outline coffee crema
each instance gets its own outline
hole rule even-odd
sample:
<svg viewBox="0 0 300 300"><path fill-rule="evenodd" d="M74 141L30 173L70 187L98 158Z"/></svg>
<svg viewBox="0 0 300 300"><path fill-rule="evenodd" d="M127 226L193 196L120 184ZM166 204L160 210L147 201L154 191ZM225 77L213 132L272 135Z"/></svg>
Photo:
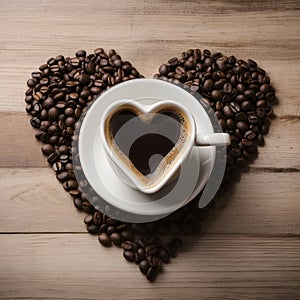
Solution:
<svg viewBox="0 0 300 300"><path fill-rule="evenodd" d="M118 157L130 170L140 182L149 187L153 186L161 180L162 178L180 158L180 152L184 148L190 127L187 116L175 106L160 106L157 111L149 113L143 113L133 106L129 105L122 105L109 115L104 123L106 139L111 149Z"/></svg>

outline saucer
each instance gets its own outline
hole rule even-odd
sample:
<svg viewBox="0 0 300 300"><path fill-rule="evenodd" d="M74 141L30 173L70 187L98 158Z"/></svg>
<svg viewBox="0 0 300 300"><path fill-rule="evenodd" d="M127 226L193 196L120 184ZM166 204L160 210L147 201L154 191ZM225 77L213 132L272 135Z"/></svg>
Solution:
<svg viewBox="0 0 300 300"><path fill-rule="evenodd" d="M82 169L90 185L99 196L116 208L134 214L152 216L156 216L169 214L190 201L202 190L208 179L212 171L214 164L216 152L216 147L212 146L198 147L193 147L191 156L182 167L182 170L188 171L186 176L179 176L178 180L173 184L164 187L158 192L154 194L145 194L128 186L117 176L105 151L99 135L100 121L103 113L108 106L115 101L125 98L140 101L151 101L151 98L167 99L171 99L186 107L193 115L198 129L212 134L214 128L207 126L204 131L200 122L211 125L210 121L204 109L194 97L182 89L176 86L177 90L174 94L166 93L162 87L165 84L170 84L156 79L138 79L121 83L100 95L89 108L82 122L79 135L79 152ZM187 95L182 96L183 91Z"/></svg>

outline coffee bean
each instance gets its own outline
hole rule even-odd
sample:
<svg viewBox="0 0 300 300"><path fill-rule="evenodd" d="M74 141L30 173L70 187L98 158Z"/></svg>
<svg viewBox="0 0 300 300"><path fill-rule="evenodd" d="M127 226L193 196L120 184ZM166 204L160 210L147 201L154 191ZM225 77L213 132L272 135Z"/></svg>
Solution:
<svg viewBox="0 0 300 300"><path fill-rule="evenodd" d="M223 112L225 116L231 118L229 117L233 117L234 114L231 108L227 105L223 107Z"/></svg>
<svg viewBox="0 0 300 300"><path fill-rule="evenodd" d="M53 146L49 144L44 144L46 145L43 145L41 149L44 155L48 156L49 155L54 152L54 148Z"/></svg>
<svg viewBox="0 0 300 300"><path fill-rule="evenodd" d="M263 146L265 143L264 139L263 134L259 133L257 136L257 140L259 145Z"/></svg>
<svg viewBox="0 0 300 300"><path fill-rule="evenodd" d="M40 119L36 117L33 117L30 121L31 125L35 128L39 128L41 123Z"/></svg>
<svg viewBox="0 0 300 300"><path fill-rule="evenodd" d="M170 257L175 258L177 257L177 251L175 247L172 243L167 243L165 247L165 248L168 253ZM188 231L187 233L191 230L186 230ZM183 224L186 225L187 225L187 223ZM184 226L181 227L184 229Z"/></svg>
<svg viewBox="0 0 300 300"><path fill-rule="evenodd" d="M208 92L212 90L213 86L213 81L210 79L209 79L205 81L203 85L202 89L204 92Z"/></svg>
<svg viewBox="0 0 300 300"><path fill-rule="evenodd" d="M240 104L248 100L247 99L245 96L246 95L240 94L238 96L237 94L235 101L236 99L236 102Z"/></svg>
<svg viewBox="0 0 300 300"><path fill-rule="evenodd" d="M115 232L111 234L110 237L110 238L114 245L119 246L121 245L122 240L121 235L117 232Z"/></svg>
<svg viewBox="0 0 300 300"><path fill-rule="evenodd" d="M159 249L158 248L156 245L157 244L148 244L145 249L145 251L147 254L148 255L153 255L157 253Z"/></svg>
<svg viewBox="0 0 300 300"><path fill-rule="evenodd" d="M245 122L240 121L236 123L236 127L239 129L243 132L247 131L248 130L248 126L246 122Z"/></svg>
<svg viewBox="0 0 300 300"><path fill-rule="evenodd" d="M133 252L125 250L123 253L124 258L128 261L131 262L133 262L135 258L135 256Z"/></svg>
<svg viewBox="0 0 300 300"><path fill-rule="evenodd" d="M107 247L111 246L111 241L109 237L106 233L101 233L98 237L99 242L104 246Z"/></svg>
<svg viewBox="0 0 300 300"><path fill-rule="evenodd" d="M91 225L93 222L93 216L91 215L86 215L84 219L84 223L88 225Z"/></svg>
<svg viewBox="0 0 300 300"><path fill-rule="evenodd" d="M236 121L247 121L248 117L248 115L246 113L242 112L238 112L234 117Z"/></svg>
<svg viewBox="0 0 300 300"><path fill-rule="evenodd" d="M31 87L32 88L36 86L37 82L37 81L33 79L29 79L27 82L28 87Z"/></svg>
<svg viewBox="0 0 300 300"><path fill-rule="evenodd" d="M74 54L78 57L85 57L86 55L86 51L84 50L79 50Z"/></svg>
<svg viewBox="0 0 300 300"><path fill-rule="evenodd" d="M58 150L60 154L68 154L69 152L69 147L65 145L60 145L62 146L59 146Z"/></svg>
<svg viewBox="0 0 300 300"><path fill-rule="evenodd" d="M109 225L106 231L108 235L110 235L115 232L117 231L115 227L115 226L110 225L110 227Z"/></svg>
<svg viewBox="0 0 300 300"><path fill-rule="evenodd" d="M232 85L230 83L226 83L223 85L223 89L224 93L229 94L232 92Z"/></svg>
<svg viewBox="0 0 300 300"><path fill-rule="evenodd" d="M50 153L47 159L48 163L52 165L58 161L59 159L59 158L55 153L51 153L51 155Z"/></svg>
<svg viewBox="0 0 300 300"><path fill-rule="evenodd" d="M142 273L146 275L150 267L148 260L142 260L139 264L139 268L141 272Z"/></svg>
<svg viewBox="0 0 300 300"><path fill-rule="evenodd" d="M57 108L53 107L48 111L48 113L49 119L53 121L57 119L59 112Z"/></svg>
<svg viewBox="0 0 300 300"><path fill-rule="evenodd" d="M90 83L90 79L89 75L85 74L81 74L78 79L80 84L84 85L88 85Z"/></svg>
<svg viewBox="0 0 300 300"><path fill-rule="evenodd" d="M44 142L42 143L47 143L49 138L49 135L46 133L42 131L38 131L35 135L36 139L39 141Z"/></svg>
<svg viewBox="0 0 300 300"><path fill-rule="evenodd" d="M138 248L135 254L135 262L138 263L142 261L145 257L145 252L144 248Z"/></svg>
<svg viewBox="0 0 300 300"><path fill-rule="evenodd" d="M120 233L123 239L128 240L132 240L133 238L133 232L128 230L123 230L125 231L121 231Z"/></svg>
<svg viewBox="0 0 300 300"><path fill-rule="evenodd" d="M123 242L121 243L121 247L125 250L135 251L138 247L138 243L137 245L135 242L128 241Z"/></svg>
<svg viewBox="0 0 300 300"><path fill-rule="evenodd" d="M68 172L63 172L61 173L56 175L57 179L62 182L66 181L68 178Z"/></svg>
<svg viewBox="0 0 300 300"><path fill-rule="evenodd" d="M211 93L212 98L215 100L220 100L222 97L222 93L218 90L213 90Z"/></svg>
<svg viewBox="0 0 300 300"><path fill-rule="evenodd" d="M92 234L95 234L99 233L99 228L100 230L99 226L95 225L96 224L92 224L87 226L87 231Z"/></svg>
<svg viewBox="0 0 300 300"><path fill-rule="evenodd" d="M159 253L159 257L161 258L164 263L169 263L170 259L169 255L166 249L160 249Z"/></svg>
<svg viewBox="0 0 300 300"><path fill-rule="evenodd" d="M159 268L157 267L150 267L150 269L148 271L146 276L149 281L152 282L155 280L159 272Z"/></svg>
<svg viewBox="0 0 300 300"><path fill-rule="evenodd" d="M260 86L260 90L262 93L267 94L269 92L273 92L273 88L268 84L264 84Z"/></svg>
<svg viewBox="0 0 300 300"><path fill-rule="evenodd" d="M262 125L261 129L261 133L265 135L266 134L268 134L269 128L269 126L267 125Z"/></svg>
<svg viewBox="0 0 300 300"><path fill-rule="evenodd" d="M242 111L247 112L252 111L254 108L253 104L249 101L244 101L240 104L242 105L240 106Z"/></svg>
<svg viewBox="0 0 300 300"><path fill-rule="evenodd" d="M231 102L229 105L230 108L235 115L237 113L240 112L240 106L235 102Z"/></svg>
<svg viewBox="0 0 300 300"><path fill-rule="evenodd" d="M79 210L82 210L82 200L79 198L74 198L73 202L75 207Z"/></svg>
<svg viewBox="0 0 300 300"><path fill-rule="evenodd" d="M99 225L101 225L102 221L102 213L98 211L96 212L95 212L93 216L93 220L94 224Z"/></svg>

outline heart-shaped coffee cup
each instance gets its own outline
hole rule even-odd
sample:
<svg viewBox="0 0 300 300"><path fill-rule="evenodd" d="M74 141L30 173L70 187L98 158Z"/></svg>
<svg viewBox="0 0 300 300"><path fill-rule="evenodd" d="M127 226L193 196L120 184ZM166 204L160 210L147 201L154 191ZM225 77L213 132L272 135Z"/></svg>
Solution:
<svg viewBox="0 0 300 300"><path fill-rule="evenodd" d="M130 186L144 193L149 194L155 193L168 183L177 178L180 172L180 167L189 156L194 146L209 146L226 145L230 143L229 135L225 133L197 134L195 121L192 114L182 105L175 101L160 99L153 99L149 102L126 99L116 100L105 111L101 119L100 130L101 141L117 175Z"/></svg>

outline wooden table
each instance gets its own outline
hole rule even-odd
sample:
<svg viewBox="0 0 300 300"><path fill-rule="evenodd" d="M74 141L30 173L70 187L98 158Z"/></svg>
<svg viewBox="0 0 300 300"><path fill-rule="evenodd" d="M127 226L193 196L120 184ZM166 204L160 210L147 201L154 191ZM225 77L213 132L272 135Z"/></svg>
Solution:
<svg viewBox="0 0 300 300"><path fill-rule="evenodd" d="M295 299L300 297L300 158L300 87L299 83L300 63L300 1L265 1L170 1L87 1L1 0L0 5L0 168L1 201L0 222L0 298L77 299L143 299L201 299ZM50 57L58 54L71 55L80 48L90 51L97 47L116 48L124 59L131 61L145 76L152 77L160 64L190 48L206 48L242 58L252 58L268 71L280 102L275 109L276 116L266 140L266 146L260 149L259 157L251 169L224 199L205 225L203 234L185 239L184 249L172 263L165 266L165 271L153 285L140 275L136 265L126 263L119 248L106 249L98 245L97 238L88 234L83 223L83 215L77 211L45 162L24 109L24 93L30 73Z"/></svg>

